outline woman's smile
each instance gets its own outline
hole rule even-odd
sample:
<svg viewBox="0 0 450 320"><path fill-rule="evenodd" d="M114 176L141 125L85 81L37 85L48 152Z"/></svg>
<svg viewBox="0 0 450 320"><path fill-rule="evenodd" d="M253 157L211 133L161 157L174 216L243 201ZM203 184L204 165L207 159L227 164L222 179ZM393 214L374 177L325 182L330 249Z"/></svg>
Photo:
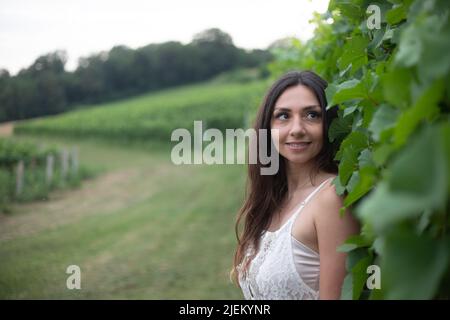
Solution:
<svg viewBox="0 0 450 320"><path fill-rule="evenodd" d="M287 145L287 146L290 150L295 151L302 151L308 148L308 146L312 143L310 142L290 142L285 144Z"/></svg>

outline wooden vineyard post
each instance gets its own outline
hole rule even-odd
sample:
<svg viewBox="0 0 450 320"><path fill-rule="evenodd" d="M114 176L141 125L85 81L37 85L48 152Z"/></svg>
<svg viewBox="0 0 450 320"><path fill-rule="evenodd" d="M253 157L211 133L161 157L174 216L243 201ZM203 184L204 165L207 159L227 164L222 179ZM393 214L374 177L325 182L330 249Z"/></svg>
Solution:
<svg viewBox="0 0 450 320"><path fill-rule="evenodd" d="M46 160L46 181L47 185L51 185L51 184L53 177L54 160L54 156L50 154L48 154Z"/></svg>
<svg viewBox="0 0 450 320"><path fill-rule="evenodd" d="M17 167L16 176L16 196L18 196L22 193L24 185L24 161L22 160L21 159L18 163Z"/></svg>
<svg viewBox="0 0 450 320"><path fill-rule="evenodd" d="M78 171L79 164L78 157L78 149L77 147L73 147L71 155L71 168L72 176L74 177L77 175Z"/></svg>
<svg viewBox="0 0 450 320"><path fill-rule="evenodd" d="M66 179L68 171L68 165L69 155L67 150L65 149L63 149L61 155L61 179L64 181Z"/></svg>

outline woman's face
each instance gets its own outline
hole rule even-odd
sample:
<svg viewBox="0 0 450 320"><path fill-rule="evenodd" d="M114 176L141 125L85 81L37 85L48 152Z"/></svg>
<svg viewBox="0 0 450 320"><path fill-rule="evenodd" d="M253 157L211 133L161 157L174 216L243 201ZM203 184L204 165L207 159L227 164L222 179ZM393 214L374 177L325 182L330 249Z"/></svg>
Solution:
<svg viewBox="0 0 450 320"><path fill-rule="evenodd" d="M290 162L298 164L304 164L315 158L321 150L323 145L323 114L319 102L311 89L303 85L296 85L285 90L276 101L271 118L271 129L278 129L279 141L279 145L275 142L279 153ZM272 130L272 136L276 138L276 130Z"/></svg>

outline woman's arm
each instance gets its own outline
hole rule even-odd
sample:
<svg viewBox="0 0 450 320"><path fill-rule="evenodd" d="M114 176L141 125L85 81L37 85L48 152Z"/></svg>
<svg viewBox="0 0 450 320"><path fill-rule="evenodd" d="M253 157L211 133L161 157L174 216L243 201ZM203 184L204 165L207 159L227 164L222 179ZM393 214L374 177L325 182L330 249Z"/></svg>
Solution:
<svg viewBox="0 0 450 320"><path fill-rule="evenodd" d="M343 205L343 199L336 194L335 187L331 184L327 184L318 194L319 197L320 209L314 213L314 222L317 234L320 257L320 283L319 285L320 299L340 299L342 286L346 273L345 263L346 257L346 253L337 252L337 248L351 235L358 234L360 230L359 222L351 215L351 213L347 210L342 218L339 214L339 210Z"/></svg>

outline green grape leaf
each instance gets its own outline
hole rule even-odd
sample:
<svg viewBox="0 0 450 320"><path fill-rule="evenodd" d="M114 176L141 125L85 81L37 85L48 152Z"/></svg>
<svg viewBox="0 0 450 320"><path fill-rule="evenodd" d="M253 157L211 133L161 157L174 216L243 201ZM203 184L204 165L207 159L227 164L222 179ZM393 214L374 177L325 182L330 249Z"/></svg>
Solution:
<svg viewBox="0 0 450 320"><path fill-rule="evenodd" d="M376 110L374 114L371 122L368 129L372 134L372 138L376 141L380 141L380 137L382 133L386 130L394 127L397 119L399 115L399 111L388 105L382 103Z"/></svg>
<svg viewBox="0 0 450 320"><path fill-rule="evenodd" d="M386 294L386 299L433 299L442 277L447 268L449 257L448 245L446 241L433 239L425 234L419 236L412 230L397 229L389 234L386 238L383 254L384 258L381 266L383 282L387 287Z"/></svg>
<svg viewBox="0 0 450 320"><path fill-rule="evenodd" d="M352 79L344 82L338 85L335 93L332 99L332 105L338 104L349 100L358 99L362 99L366 97L365 89L361 81L356 79Z"/></svg>
<svg viewBox="0 0 450 320"><path fill-rule="evenodd" d="M401 115L395 128L394 135L395 146L398 147L404 144L409 136L411 134L422 119L432 119L439 111L437 104L441 98L443 93L444 87L443 81L436 81L427 89L417 101L415 105Z"/></svg>
<svg viewBox="0 0 450 320"><path fill-rule="evenodd" d="M405 1L405 2L395 6L390 10L386 13L386 19L389 24L392 25L396 24L406 19L409 7L412 1Z"/></svg>
<svg viewBox="0 0 450 320"><path fill-rule="evenodd" d="M361 235L353 235L348 238L341 246L339 246L337 251L346 253L354 250L357 248L366 247L370 246L371 242L368 239Z"/></svg>
<svg viewBox="0 0 450 320"><path fill-rule="evenodd" d="M351 130L352 126L352 121L351 117L346 117L342 118L340 117L335 119L334 119L330 126L329 131L329 138L330 142L332 142L336 140L341 140L347 135L348 135Z"/></svg>
<svg viewBox="0 0 450 320"><path fill-rule="evenodd" d="M383 90L384 98L391 104L401 109L406 109L411 104L410 90L412 79L412 74L410 70L402 68L397 68L385 74L381 78Z"/></svg>
<svg viewBox="0 0 450 320"><path fill-rule="evenodd" d="M397 65L403 67L410 67L415 65L419 62L423 49L423 45L422 40L419 36L420 34L420 30L413 23L404 28L401 33L398 53L395 56L394 60Z"/></svg>
<svg viewBox="0 0 450 320"><path fill-rule="evenodd" d="M367 268L370 264L372 260L372 257L368 256L359 261L352 269L353 281L353 292L352 296L353 300L357 300L360 296L368 277L367 272Z"/></svg>
<svg viewBox="0 0 450 320"><path fill-rule="evenodd" d="M352 148L347 148L343 150L343 155L341 160L339 164L339 174L340 182L342 185L346 185L353 172L357 166L357 152Z"/></svg>
<svg viewBox="0 0 450 320"><path fill-rule="evenodd" d="M375 181L375 176L376 168L368 166L361 168L357 175L357 180L351 188L351 190L347 196L344 201L344 206L348 207L365 195L372 189Z"/></svg>
<svg viewBox="0 0 450 320"><path fill-rule="evenodd" d="M392 225L404 219L418 217L425 209L441 209L445 203L448 189L447 170L442 145L442 140L436 128L425 128L414 140L393 162L387 179L379 183L372 194L367 197L357 209L357 213L362 220L370 223L377 232L382 232Z"/></svg>
<svg viewBox="0 0 450 320"><path fill-rule="evenodd" d="M374 147L373 152L373 159L376 166L380 167L384 165L389 158L396 150L396 149L392 144L384 143Z"/></svg>
<svg viewBox="0 0 450 320"><path fill-rule="evenodd" d="M343 52L342 56L338 60L338 66L341 71L346 70L351 63L351 75L360 68L368 62L367 53L367 49L369 42L367 38L360 36L355 36L347 41L343 48Z"/></svg>
<svg viewBox="0 0 450 320"><path fill-rule="evenodd" d="M367 137L363 132L357 131L353 131L344 139L338 152L336 155L336 159L340 159L341 157L344 149L353 149L353 153L355 153L357 158L360 151L361 151L367 147L369 142Z"/></svg>
<svg viewBox="0 0 450 320"><path fill-rule="evenodd" d="M344 280L341 291L341 295L340 299L343 300L353 300L353 276L351 272L349 273L348 273L344 279Z"/></svg>
<svg viewBox="0 0 450 320"><path fill-rule="evenodd" d="M372 154L372 152L367 148L362 151L358 159L359 163L359 168L369 167L373 167L374 165Z"/></svg>
<svg viewBox="0 0 450 320"><path fill-rule="evenodd" d="M342 186L341 182L340 184L340 179L338 175L334 180L333 178L333 184L335 187L335 188L337 195L343 195L345 191L345 186Z"/></svg>

